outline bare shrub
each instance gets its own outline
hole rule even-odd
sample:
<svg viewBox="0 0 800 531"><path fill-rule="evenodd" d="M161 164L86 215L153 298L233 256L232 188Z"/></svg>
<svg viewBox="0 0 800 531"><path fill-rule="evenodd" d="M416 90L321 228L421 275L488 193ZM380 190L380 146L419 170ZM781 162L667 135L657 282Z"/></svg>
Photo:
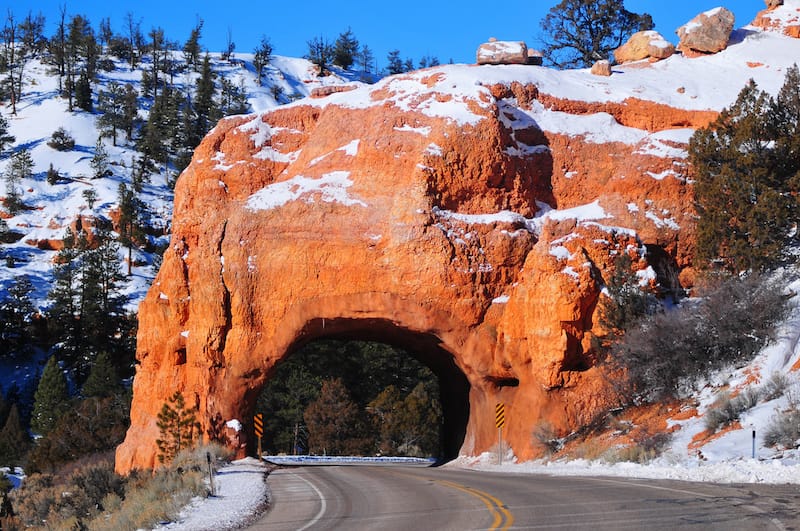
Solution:
<svg viewBox="0 0 800 531"><path fill-rule="evenodd" d="M789 386L789 379L785 374L778 372L774 372L770 377L763 385L761 389L761 393L764 400L768 401L776 399L784 395Z"/></svg>
<svg viewBox="0 0 800 531"><path fill-rule="evenodd" d="M723 367L740 365L748 361L774 338L776 326L788 314L788 298L782 293L786 280L784 275L763 276L754 274L744 278L739 277L716 281L699 301L686 301L675 309L652 316L630 331L613 348L611 362L613 368L621 369L628 375L623 390L632 402L656 401L685 395L699 379Z"/></svg>
<svg viewBox="0 0 800 531"><path fill-rule="evenodd" d="M537 423L532 432L534 444L539 448L547 455L551 455L559 451L562 446L562 440L558 436L552 424L546 421Z"/></svg>
<svg viewBox="0 0 800 531"><path fill-rule="evenodd" d="M740 419L741 414L757 405L760 395L759 390L752 388L747 388L732 399L730 393L726 392L721 395L713 406L705 413L704 422L707 429L714 432L727 425L735 421Z"/></svg>
<svg viewBox="0 0 800 531"><path fill-rule="evenodd" d="M653 460L660 455L671 439L671 434L666 432L656 432L652 433L645 431L634 437L634 444L626 447L612 449L604 454L604 459L609 462L613 463L618 462L631 462L643 464Z"/></svg>
<svg viewBox="0 0 800 531"><path fill-rule="evenodd" d="M779 446L788 449L800 447L800 408L796 402L793 402L788 409L777 413L772 419L764 434L764 444L769 447Z"/></svg>

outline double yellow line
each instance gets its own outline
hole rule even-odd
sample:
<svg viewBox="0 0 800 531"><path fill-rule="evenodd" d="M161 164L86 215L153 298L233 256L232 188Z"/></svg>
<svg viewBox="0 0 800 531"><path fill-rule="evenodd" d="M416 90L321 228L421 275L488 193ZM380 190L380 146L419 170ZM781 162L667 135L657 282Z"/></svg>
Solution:
<svg viewBox="0 0 800 531"><path fill-rule="evenodd" d="M494 496L483 491L457 483L445 480L435 480L435 482L446 487L453 488L471 495L481 500L493 516L493 521L492 525L489 529L492 531L497 530L507 530L514 524L514 518L512 514L500 500Z"/></svg>

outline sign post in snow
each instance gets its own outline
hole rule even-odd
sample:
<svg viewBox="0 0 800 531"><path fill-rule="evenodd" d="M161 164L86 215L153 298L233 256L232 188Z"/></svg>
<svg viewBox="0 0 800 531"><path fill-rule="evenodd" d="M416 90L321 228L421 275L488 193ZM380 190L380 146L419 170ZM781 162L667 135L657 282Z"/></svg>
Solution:
<svg viewBox="0 0 800 531"><path fill-rule="evenodd" d="M505 423L505 407L503 402L497 402L495 410L496 426L498 430L498 464L502 464L503 456L502 457L503 450L503 446L502 429Z"/></svg>
<svg viewBox="0 0 800 531"><path fill-rule="evenodd" d="M262 447L263 425L263 418L261 413L257 413L254 417L254 428L255 434L257 438L257 457L261 460L262 452Z"/></svg>

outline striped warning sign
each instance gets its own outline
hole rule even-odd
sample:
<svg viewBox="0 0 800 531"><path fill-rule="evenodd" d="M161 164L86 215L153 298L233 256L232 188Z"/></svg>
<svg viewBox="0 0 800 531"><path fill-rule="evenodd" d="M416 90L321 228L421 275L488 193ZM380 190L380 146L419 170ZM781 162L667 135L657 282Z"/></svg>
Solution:
<svg viewBox="0 0 800 531"><path fill-rule="evenodd" d="M255 435L260 438L263 436L263 418L261 413L257 413L254 417L254 421Z"/></svg>
<svg viewBox="0 0 800 531"><path fill-rule="evenodd" d="M497 403L495 409L496 427L499 428L503 427L505 423L505 408L504 403Z"/></svg>

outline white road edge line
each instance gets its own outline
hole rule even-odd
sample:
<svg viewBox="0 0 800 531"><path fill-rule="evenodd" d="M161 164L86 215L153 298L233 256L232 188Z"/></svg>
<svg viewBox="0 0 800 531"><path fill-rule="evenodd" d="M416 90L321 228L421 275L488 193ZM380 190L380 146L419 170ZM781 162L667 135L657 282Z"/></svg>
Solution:
<svg viewBox="0 0 800 531"><path fill-rule="evenodd" d="M299 475L294 472L288 472L311 487L315 492L320 500L321 504L320 509L313 519L304 526L298 529L297 531L303 531L309 528L317 523L322 517L326 511L327 507L327 504L321 492L316 486L306 479Z"/></svg>

